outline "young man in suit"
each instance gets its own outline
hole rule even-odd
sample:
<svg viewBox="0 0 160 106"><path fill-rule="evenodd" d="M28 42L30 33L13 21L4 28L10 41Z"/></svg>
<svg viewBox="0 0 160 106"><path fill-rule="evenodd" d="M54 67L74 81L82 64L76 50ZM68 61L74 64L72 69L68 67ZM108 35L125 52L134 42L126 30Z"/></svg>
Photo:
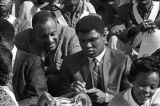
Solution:
<svg viewBox="0 0 160 106"><path fill-rule="evenodd" d="M46 80L44 71L41 64L41 60L40 57L37 56L32 54L27 53L16 48L16 47L14 44L14 36L15 32L13 27L8 21L4 19L0 19L0 46L1 46L5 47L11 51L13 56L12 61L12 68L13 68L12 72L13 76L12 80L10 80L10 87L13 91L18 102L24 106L25 106L25 102L26 104L30 104L32 102L35 104L37 103L37 99L33 99L33 101L32 101L32 97L38 97L43 91L47 91L47 80ZM24 100L23 101L23 102L20 101Z"/></svg>
<svg viewBox="0 0 160 106"><path fill-rule="evenodd" d="M99 15L95 14L90 14L90 15L83 18L77 23L76 28L76 32L78 36L82 50L82 51L76 53L70 56L67 56L64 60L61 70L62 79L64 79L65 84L62 86L67 88L65 92L68 90L81 92L79 91L84 91L90 96L94 106L97 106L106 105L113 97L115 95L120 91L125 89L129 87L130 85L126 79L126 77L129 71L130 63L131 62L129 58L125 55L116 51L110 49L105 45L104 30L104 25L102 19ZM67 84L71 84L68 89ZM95 62L94 64L92 63Z"/></svg>
<svg viewBox="0 0 160 106"><path fill-rule="evenodd" d="M44 67L46 71L45 71L48 78L49 93L50 93L55 96L57 96L56 93L58 93L56 87L58 86L54 85L57 83L55 81L59 80L59 75L57 75L58 72L61 66L64 57L72 54L77 52L81 50L81 48L79 44L78 38L76 34L74 29L69 27L63 26L57 23L56 19L52 14L50 11L41 11L37 13L33 16L32 24L33 28L34 29L28 29L16 35L15 39L15 43L17 47L21 49L30 53L36 54L36 55L40 56L43 62Z"/></svg>

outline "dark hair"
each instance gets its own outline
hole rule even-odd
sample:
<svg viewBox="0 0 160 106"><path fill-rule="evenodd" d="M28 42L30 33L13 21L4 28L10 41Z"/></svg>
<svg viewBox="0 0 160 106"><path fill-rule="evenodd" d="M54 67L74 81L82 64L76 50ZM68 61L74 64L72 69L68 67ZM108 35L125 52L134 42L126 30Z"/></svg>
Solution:
<svg viewBox="0 0 160 106"><path fill-rule="evenodd" d="M142 72L143 73L155 72L159 73L160 76L160 64L159 57L149 56L145 56L147 57L142 57L135 60L133 62L131 66L130 71L128 78L130 82L133 82L138 74Z"/></svg>
<svg viewBox="0 0 160 106"><path fill-rule="evenodd" d="M0 85L2 86L6 85L10 78L10 77L9 73L13 70L11 70L12 64L12 53L10 52L11 51L6 48L1 46L0 47Z"/></svg>
<svg viewBox="0 0 160 106"><path fill-rule="evenodd" d="M2 39L3 40L4 40L8 42L13 42L15 33L15 30L13 26L10 22L5 19L0 19L0 43Z"/></svg>
<svg viewBox="0 0 160 106"><path fill-rule="evenodd" d="M88 33L92 31L93 30L95 30L102 35L104 35L104 24L101 16L97 14L93 13L88 14L90 15L84 17L77 22L76 27L76 32L78 36L78 32L84 33Z"/></svg>
<svg viewBox="0 0 160 106"><path fill-rule="evenodd" d="M50 18L54 20L56 22L57 22L56 18L51 11L47 11L43 10L39 12L38 12L33 16L32 21L32 25L33 29L34 27L37 23L44 23Z"/></svg>

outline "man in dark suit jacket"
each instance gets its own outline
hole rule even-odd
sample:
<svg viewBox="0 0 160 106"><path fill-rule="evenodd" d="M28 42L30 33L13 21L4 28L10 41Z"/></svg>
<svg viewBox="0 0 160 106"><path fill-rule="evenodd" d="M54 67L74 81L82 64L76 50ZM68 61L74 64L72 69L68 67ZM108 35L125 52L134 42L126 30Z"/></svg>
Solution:
<svg viewBox="0 0 160 106"><path fill-rule="evenodd" d="M36 98L35 101L30 101L32 100L30 98L34 97L38 97L43 91L47 91L47 83L46 85L47 80L46 80L44 71L41 64L41 60L40 57L37 56L32 54L27 53L16 48L16 47L14 44L14 34L15 32L13 27L7 20L1 19L0 20L0 35L1 33L0 40L0 45L5 47L11 50L13 56L12 60L12 64L13 70L12 69L13 76L12 80L10 82L10 87L13 91L17 100L20 104L22 103L23 106L25 106L26 105L23 103L29 104L30 102L34 102L32 103L36 104ZM20 102L22 99L23 101L23 102ZM24 102L25 99L27 101L25 102Z"/></svg>
<svg viewBox="0 0 160 106"><path fill-rule="evenodd" d="M56 93L58 93L56 88L56 84L59 79L59 75L57 75L57 73L59 70L63 61L63 59L64 57L72 54L77 52L81 50L81 48L79 44L78 38L75 32L75 30L69 27L63 26L59 24L58 25L54 16L52 16L51 12L47 11L41 11L37 13L33 16L33 17L32 23L33 29L28 29L18 34L15 38L15 42L16 46L22 50L35 54L41 57L44 67L46 71L45 71L48 78L48 82L49 94L50 92L53 96L57 96Z"/></svg>
<svg viewBox="0 0 160 106"><path fill-rule="evenodd" d="M71 84L69 90L74 91L83 91L90 95L92 102L93 100L93 105L98 106L104 105L112 99L114 95L115 95L126 88L130 86L126 79L126 75L128 74L130 65L130 60L127 56L116 51L110 49L106 46L105 45L105 38L103 37L104 29L104 25L102 19L99 15L94 14L90 14L90 15L83 18L77 23L76 28L76 32L78 36L82 49L83 50L79 52L65 58L62 66L61 71L62 78L65 82L63 86L64 87L68 88L68 84ZM94 71L95 69L90 66L91 65L94 58L97 60L96 65L98 71L100 71L95 74L98 74L98 79L96 83L96 81Z"/></svg>

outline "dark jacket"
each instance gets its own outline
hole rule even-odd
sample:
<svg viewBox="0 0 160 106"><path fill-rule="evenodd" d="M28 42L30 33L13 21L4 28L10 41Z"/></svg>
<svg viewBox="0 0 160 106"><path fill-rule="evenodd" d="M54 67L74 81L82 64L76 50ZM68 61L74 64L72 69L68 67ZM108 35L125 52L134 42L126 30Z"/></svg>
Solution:
<svg viewBox="0 0 160 106"><path fill-rule="evenodd" d="M38 96L38 94L37 90L40 91L47 91L47 87L45 75L44 71L42 69L41 61L40 57L39 57L35 55L30 54L20 50L17 50L16 56L13 68L13 79L12 81L13 85L13 89L15 96L18 101L28 98L35 97L33 96Z"/></svg>
<svg viewBox="0 0 160 106"><path fill-rule="evenodd" d="M106 93L108 93L112 95L116 95L117 94L122 90L126 89L126 88L130 87L130 84L127 82L126 77L128 75L130 68L131 61L130 60L127 56L123 54L116 51L112 50L107 47L106 48L105 54L103 58L102 69L99 70L102 71L102 80L103 80L102 84L102 88L101 90ZM86 87L87 85L87 79L90 72L89 70L88 63L88 58L84 55L82 51L79 52L65 58L61 70L62 73L61 74L65 83L64 83L63 87L65 88L66 85L66 92L68 88L67 87L69 83L70 85L73 81L77 81L86 82Z"/></svg>

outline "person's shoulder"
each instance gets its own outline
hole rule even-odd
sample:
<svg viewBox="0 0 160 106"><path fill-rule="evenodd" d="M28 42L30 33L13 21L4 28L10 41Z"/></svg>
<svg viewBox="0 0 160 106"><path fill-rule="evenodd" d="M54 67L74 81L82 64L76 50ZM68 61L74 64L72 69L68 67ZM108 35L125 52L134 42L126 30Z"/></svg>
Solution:
<svg viewBox="0 0 160 106"><path fill-rule="evenodd" d="M24 27L24 25L29 28L31 28L31 26L30 22L24 19L16 17L16 21L14 21L22 26L23 25Z"/></svg>
<svg viewBox="0 0 160 106"><path fill-rule="evenodd" d="M130 2L128 3L122 4L122 5L118 7L120 8L127 8L133 6L134 3Z"/></svg>
<svg viewBox="0 0 160 106"><path fill-rule="evenodd" d="M119 11L124 10L131 10L134 4L135 3L126 3L118 7L118 9Z"/></svg>
<svg viewBox="0 0 160 106"><path fill-rule="evenodd" d="M28 52L18 49L17 50L18 55L20 55L21 59L25 60L32 61L32 62L38 59L40 60L40 57L38 55L30 53L28 53Z"/></svg>
<svg viewBox="0 0 160 106"><path fill-rule="evenodd" d="M109 51L110 52L112 57L123 58L127 59L129 56L117 50L114 50L107 47L107 51Z"/></svg>
<svg viewBox="0 0 160 106"><path fill-rule="evenodd" d="M15 43L19 42L29 40L32 35L33 31L31 28L27 28L29 29L26 29L23 31L16 34L15 39ZM22 42L22 43L23 43L24 42Z"/></svg>
<svg viewBox="0 0 160 106"><path fill-rule="evenodd" d="M26 20L18 17L16 17L16 20L20 23L28 23L30 22Z"/></svg>
<svg viewBox="0 0 160 106"><path fill-rule="evenodd" d="M127 89L121 92L116 95L115 96L109 103L108 106L125 106L125 103L126 101L124 97L125 93L129 90Z"/></svg>
<svg viewBox="0 0 160 106"><path fill-rule="evenodd" d="M155 99L158 97L160 101L160 99L159 96L160 98L160 88L158 88L154 94L152 98Z"/></svg>
<svg viewBox="0 0 160 106"><path fill-rule="evenodd" d="M32 35L33 31L33 29L31 28L27 28L29 29L26 29L21 32L17 33L15 37L24 36L28 36Z"/></svg>
<svg viewBox="0 0 160 106"><path fill-rule="evenodd" d="M58 31L59 29L61 33L64 34L65 37L70 37L74 35L75 35L75 29L71 27L62 25L60 24L58 24L58 29L59 27Z"/></svg>

